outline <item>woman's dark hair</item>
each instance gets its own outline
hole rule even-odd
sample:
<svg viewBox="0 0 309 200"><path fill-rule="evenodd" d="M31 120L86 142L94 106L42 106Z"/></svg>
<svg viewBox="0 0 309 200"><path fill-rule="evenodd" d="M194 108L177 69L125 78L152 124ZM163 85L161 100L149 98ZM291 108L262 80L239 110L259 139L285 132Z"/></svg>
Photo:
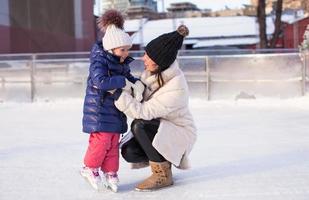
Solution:
<svg viewBox="0 0 309 200"><path fill-rule="evenodd" d="M156 76L158 84L159 84L159 88L158 89L162 87L165 83L162 76L162 72L160 67L159 66L155 72L152 72L152 74Z"/></svg>
<svg viewBox="0 0 309 200"><path fill-rule="evenodd" d="M157 76L157 79L159 86L160 89L164 84L165 83L162 76L161 69L162 68L159 68Z"/></svg>

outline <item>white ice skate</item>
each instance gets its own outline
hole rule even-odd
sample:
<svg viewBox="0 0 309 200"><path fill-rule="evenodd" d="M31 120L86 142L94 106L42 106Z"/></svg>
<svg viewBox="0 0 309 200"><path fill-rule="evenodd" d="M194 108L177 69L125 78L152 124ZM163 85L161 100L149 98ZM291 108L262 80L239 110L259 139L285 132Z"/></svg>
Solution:
<svg viewBox="0 0 309 200"><path fill-rule="evenodd" d="M95 190L100 190L101 186L101 177L100 177L98 169L89 168L87 167L83 167L80 171L81 176L83 176L90 184Z"/></svg>
<svg viewBox="0 0 309 200"><path fill-rule="evenodd" d="M109 172L104 174L105 178L103 182L104 186L108 189L112 190L113 192L117 192L118 190L118 185L119 181L117 173L113 172Z"/></svg>

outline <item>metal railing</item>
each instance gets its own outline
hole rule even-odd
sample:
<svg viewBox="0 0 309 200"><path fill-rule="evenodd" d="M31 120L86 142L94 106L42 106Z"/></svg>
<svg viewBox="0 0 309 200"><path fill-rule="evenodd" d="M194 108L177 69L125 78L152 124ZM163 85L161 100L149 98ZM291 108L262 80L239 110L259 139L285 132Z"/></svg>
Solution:
<svg viewBox="0 0 309 200"><path fill-rule="evenodd" d="M283 91L284 87L290 88L292 96L296 96L305 95L307 92L309 65L308 53L301 55L298 53L293 53L275 54L220 55L212 55L178 56L180 67L183 71L187 79L192 95L199 96L208 100L224 98L233 98L241 92L245 92L249 94L267 96L277 92L280 96ZM59 95L68 96L75 91L73 96L79 97L83 96L89 67L89 53L85 52L78 52L76 53L54 53L32 54L6 54L0 55L0 101L10 100L16 94L24 93L23 98L28 98L32 101L43 96L46 98L62 90ZM138 56L132 64L131 67L133 74L138 76L143 69L143 63ZM262 91L271 88L272 92L266 93ZM45 93L50 90L50 95Z"/></svg>

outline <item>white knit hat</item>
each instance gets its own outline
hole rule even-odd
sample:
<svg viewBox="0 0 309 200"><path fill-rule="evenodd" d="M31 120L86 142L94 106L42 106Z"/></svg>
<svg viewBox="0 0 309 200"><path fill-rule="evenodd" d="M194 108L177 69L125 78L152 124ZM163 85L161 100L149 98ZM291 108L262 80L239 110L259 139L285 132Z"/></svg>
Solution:
<svg viewBox="0 0 309 200"><path fill-rule="evenodd" d="M132 40L130 36L123 30L119 28L118 28L113 24L109 24L106 29L105 34L102 39L104 49L106 50L110 50L116 48L124 46L132 46Z"/></svg>

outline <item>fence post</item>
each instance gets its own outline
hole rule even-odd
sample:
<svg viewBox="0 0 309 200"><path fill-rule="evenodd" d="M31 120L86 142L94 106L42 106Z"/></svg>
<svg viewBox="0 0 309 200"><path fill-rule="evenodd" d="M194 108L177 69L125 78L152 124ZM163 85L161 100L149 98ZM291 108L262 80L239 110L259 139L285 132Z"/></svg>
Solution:
<svg viewBox="0 0 309 200"><path fill-rule="evenodd" d="M301 88L301 94L303 97L306 93L306 73L307 63L308 65L307 60L307 56L308 52L306 51L305 51L301 54L303 54L302 57L303 55L302 69L302 73Z"/></svg>
<svg viewBox="0 0 309 200"><path fill-rule="evenodd" d="M210 85L211 81L210 77L210 73L209 60L208 56L206 56L205 59L205 67L207 79L206 82L207 86L206 84L206 98L208 102L210 99Z"/></svg>
<svg viewBox="0 0 309 200"><path fill-rule="evenodd" d="M307 90L306 83L307 85L307 71L309 68L309 51L306 51L305 56L304 73L303 71L304 75L304 95L306 94Z"/></svg>
<svg viewBox="0 0 309 200"><path fill-rule="evenodd" d="M3 77L1 77L1 86L3 90L5 87L5 78Z"/></svg>
<svg viewBox="0 0 309 200"><path fill-rule="evenodd" d="M36 92L35 83L35 71L36 65L35 67L36 59L36 55L33 54L31 57L30 68L30 84L31 90L30 88L31 95L30 93L31 97L31 102L34 102Z"/></svg>

